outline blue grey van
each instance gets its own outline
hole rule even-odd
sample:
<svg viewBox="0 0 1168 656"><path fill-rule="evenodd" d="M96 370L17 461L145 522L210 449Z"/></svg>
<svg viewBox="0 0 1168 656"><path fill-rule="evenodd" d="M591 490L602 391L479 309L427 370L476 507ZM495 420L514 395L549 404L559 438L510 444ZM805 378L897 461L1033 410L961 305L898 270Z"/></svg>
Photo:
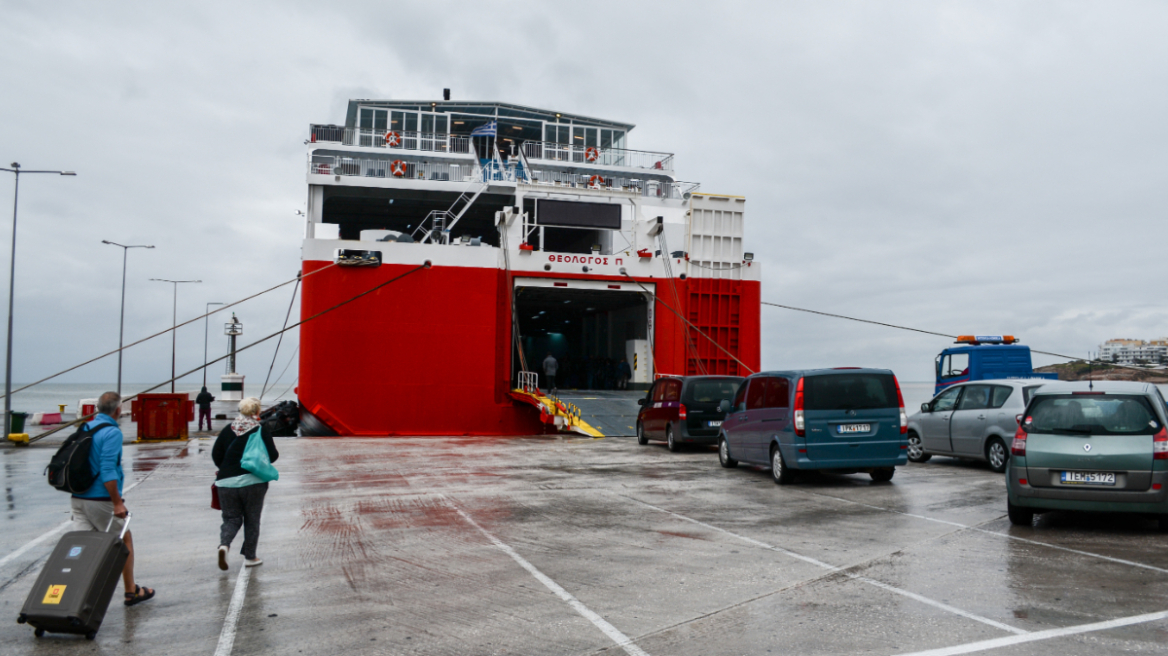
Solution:
<svg viewBox="0 0 1168 656"><path fill-rule="evenodd" d="M839 368L813 370L761 372L748 377L737 391L733 401L723 400L720 407L726 414L718 439L719 460L723 467L732 468L740 462L769 466L776 484L792 483L803 469L845 473L867 472L875 482L891 481L896 467L907 464L907 417L899 385L892 371L881 369Z"/></svg>

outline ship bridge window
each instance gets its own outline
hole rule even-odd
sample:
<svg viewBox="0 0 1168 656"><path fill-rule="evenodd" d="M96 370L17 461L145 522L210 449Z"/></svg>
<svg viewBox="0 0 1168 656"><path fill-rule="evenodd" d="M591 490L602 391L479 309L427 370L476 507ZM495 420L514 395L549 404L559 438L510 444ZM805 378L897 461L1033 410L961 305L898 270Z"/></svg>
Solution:
<svg viewBox="0 0 1168 656"><path fill-rule="evenodd" d="M636 291L597 289L575 289L571 287L527 287L518 280L514 298L520 341L529 371L542 372L540 364L550 351L558 361L557 385L561 389L616 389L618 362L627 356L630 341L647 339L650 307L644 295ZM517 347L513 346L513 380L520 367Z"/></svg>

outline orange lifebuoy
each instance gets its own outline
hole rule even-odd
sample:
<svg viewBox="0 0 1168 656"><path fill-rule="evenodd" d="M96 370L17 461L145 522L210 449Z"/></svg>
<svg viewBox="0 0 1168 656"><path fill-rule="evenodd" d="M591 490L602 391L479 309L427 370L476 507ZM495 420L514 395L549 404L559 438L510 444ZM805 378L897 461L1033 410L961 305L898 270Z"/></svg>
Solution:
<svg viewBox="0 0 1168 656"><path fill-rule="evenodd" d="M585 153L585 157L588 162L595 162L598 158L598 151L596 147L587 147Z"/></svg>
<svg viewBox="0 0 1168 656"><path fill-rule="evenodd" d="M591 187L598 188L604 184L605 180L602 176L598 175L594 175L590 177L589 186Z"/></svg>
<svg viewBox="0 0 1168 656"><path fill-rule="evenodd" d="M396 177L403 177L406 172L406 163L401 160L394 160L391 165L391 173Z"/></svg>
<svg viewBox="0 0 1168 656"><path fill-rule="evenodd" d="M393 147L396 147L400 145L400 134L394 131L390 131L386 133L385 138L386 145Z"/></svg>

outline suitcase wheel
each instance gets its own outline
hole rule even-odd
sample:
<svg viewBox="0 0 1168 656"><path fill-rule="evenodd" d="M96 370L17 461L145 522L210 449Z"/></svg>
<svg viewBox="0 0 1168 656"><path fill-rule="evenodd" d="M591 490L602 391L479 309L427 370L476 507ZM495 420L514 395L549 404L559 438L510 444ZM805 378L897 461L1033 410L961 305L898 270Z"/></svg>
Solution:
<svg viewBox="0 0 1168 656"><path fill-rule="evenodd" d="M44 636L45 632L46 631L42 628L36 628L34 632L34 635L38 638L40 638Z"/></svg>
<svg viewBox="0 0 1168 656"><path fill-rule="evenodd" d="M90 641L94 640L97 634L96 631L91 631L85 634L85 639Z"/></svg>

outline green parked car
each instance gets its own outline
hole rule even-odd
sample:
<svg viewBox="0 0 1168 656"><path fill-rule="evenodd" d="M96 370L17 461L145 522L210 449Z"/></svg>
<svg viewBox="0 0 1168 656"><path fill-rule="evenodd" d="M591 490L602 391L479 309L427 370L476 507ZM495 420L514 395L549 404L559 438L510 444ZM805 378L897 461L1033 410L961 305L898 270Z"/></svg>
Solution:
<svg viewBox="0 0 1168 656"><path fill-rule="evenodd" d="M1034 514L1051 510L1102 511L1142 513L1157 517L1161 530L1168 530L1168 421L1164 398L1154 384L1102 381L1049 383L1034 391L1014 438L1006 474L1009 520L1015 525L1031 525Z"/></svg>

